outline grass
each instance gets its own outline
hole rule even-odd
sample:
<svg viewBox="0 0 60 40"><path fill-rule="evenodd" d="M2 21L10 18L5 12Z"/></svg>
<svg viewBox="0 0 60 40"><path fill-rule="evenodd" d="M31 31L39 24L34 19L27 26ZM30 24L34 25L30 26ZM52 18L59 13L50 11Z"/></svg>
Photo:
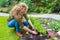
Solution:
<svg viewBox="0 0 60 40"><path fill-rule="evenodd" d="M14 28L9 28L7 25L7 17L4 17L0 16L0 40L18 40L18 38L15 33Z"/></svg>

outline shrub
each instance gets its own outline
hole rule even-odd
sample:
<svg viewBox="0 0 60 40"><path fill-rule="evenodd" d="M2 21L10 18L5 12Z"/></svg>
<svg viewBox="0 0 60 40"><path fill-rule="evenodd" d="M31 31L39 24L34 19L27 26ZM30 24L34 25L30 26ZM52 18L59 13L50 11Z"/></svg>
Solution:
<svg viewBox="0 0 60 40"><path fill-rule="evenodd" d="M33 12L44 13L48 13L55 12L59 12L60 10L60 0L20 0L23 2L27 3L29 7L29 12Z"/></svg>
<svg viewBox="0 0 60 40"><path fill-rule="evenodd" d="M9 2L11 5L16 5L17 3L18 1L18 3L21 2L25 2L28 6L29 7L28 12L32 12L41 13L53 13L51 12L55 13L59 13L60 11L60 0L0 0L0 6L9 6Z"/></svg>
<svg viewBox="0 0 60 40"><path fill-rule="evenodd" d="M40 10L40 12L47 13L55 12L55 13L60 11L60 0L33 0L33 1L36 6L36 7L40 7L41 12ZM35 10L35 11L39 12L36 10ZM39 10L39 9L38 8L38 10Z"/></svg>
<svg viewBox="0 0 60 40"><path fill-rule="evenodd" d="M8 4L8 0L0 0L0 7L1 7L4 6L2 7L8 6L9 2Z"/></svg>

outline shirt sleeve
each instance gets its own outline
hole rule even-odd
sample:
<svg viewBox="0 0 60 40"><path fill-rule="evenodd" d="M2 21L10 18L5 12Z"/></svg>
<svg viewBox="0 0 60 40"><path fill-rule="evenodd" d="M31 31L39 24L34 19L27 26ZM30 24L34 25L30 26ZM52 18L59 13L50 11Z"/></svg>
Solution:
<svg viewBox="0 0 60 40"><path fill-rule="evenodd" d="M28 16L26 15L28 14L25 14L23 15L26 20L29 20Z"/></svg>

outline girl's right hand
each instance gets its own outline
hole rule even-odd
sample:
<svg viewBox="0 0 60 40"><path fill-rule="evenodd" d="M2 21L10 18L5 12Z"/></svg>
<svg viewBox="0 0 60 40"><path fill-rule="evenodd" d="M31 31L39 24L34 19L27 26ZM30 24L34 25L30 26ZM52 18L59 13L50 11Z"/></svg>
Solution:
<svg viewBox="0 0 60 40"><path fill-rule="evenodd" d="M31 33L37 35L35 34L39 34L35 31L32 31Z"/></svg>
<svg viewBox="0 0 60 40"><path fill-rule="evenodd" d="M20 33L21 32L16 32L17 36L22 37L24 35Z"/></svg>

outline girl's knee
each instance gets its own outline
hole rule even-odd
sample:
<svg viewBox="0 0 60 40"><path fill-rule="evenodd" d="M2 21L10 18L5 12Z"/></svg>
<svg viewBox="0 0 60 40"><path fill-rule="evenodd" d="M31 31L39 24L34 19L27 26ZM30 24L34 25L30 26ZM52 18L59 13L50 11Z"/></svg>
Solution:
<svg viewBox="0 0 60 40"><path fill-rule="evenodd" d="M16 21L14 18L13 20L12 20L7 23L8 25L8 27L13 27L15 25Z"/></svg>
<svg viewBox="0 0 60 40"><path fill-rule="evenodd" d="M23 23L26 27L28 25L28 21L24 21Z"/></svg>
<svg viewBox="0 0 60 40"><path fill-rule="evenodd" d="M13 25L9 24L8 23L8 27L11 27Z"/></svg>

